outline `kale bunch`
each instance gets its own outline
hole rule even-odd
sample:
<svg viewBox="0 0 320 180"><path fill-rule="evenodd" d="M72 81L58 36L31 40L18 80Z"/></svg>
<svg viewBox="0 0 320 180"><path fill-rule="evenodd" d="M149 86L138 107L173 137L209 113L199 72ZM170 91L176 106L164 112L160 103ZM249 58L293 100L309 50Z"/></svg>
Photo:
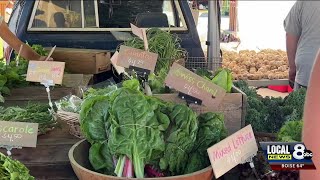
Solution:
<svg viewBox="0 0 320 180"><path fill-rule="evenodd" d="M238 81L233 84L237 87L247 95L247 113L245 119L246 124L251 124L254 130L258 132L277 133L284 124L288 121L293 121L302 119L303 115L305 97L306 93L306 89L302 88L289 94L286 98L264 97L260 96L255 89L249 87L245 81Z"/></svg>

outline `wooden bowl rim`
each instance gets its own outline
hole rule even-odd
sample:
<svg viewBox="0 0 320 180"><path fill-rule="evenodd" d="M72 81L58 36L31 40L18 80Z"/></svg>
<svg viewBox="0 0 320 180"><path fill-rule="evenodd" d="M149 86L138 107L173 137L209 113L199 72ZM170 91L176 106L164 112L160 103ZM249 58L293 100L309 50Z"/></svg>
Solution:
<svg viewBox="0 0 320 180"><path fill-rule="evenodd" d="M135 179L139 179L137 178L131 178L117 177L103 174L95 172L85 168L78 164L73 155L74 150L77 146L87 140L85 139L79 141L71 147L68 153L68 156L71 164L75 165L78 168L84 171L94 175L102 177L111 178L122 180ZM181 178L188 177L192 175L196 175L201 174L210 170L212 171L212 167L210 166L206 168L189 174L186 174L177 176L173 176L157 178L142 178L145 180L163 180L167 179L168 180L176 178ZM73 169L73 166L72 167Z"/></svg>

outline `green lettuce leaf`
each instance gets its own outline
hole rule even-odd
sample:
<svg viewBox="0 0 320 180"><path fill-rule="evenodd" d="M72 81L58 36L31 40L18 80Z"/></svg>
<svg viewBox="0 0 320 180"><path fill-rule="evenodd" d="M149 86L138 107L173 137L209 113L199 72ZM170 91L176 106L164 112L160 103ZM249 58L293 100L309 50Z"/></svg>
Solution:
<svg viewBox="0 0 320 180"><path fill-rule="evenodd" d="M153 110L153 106L149 102L147 98L142 94L119 94L115 99L112 105L112 114L109 140L108 143L111 153L120 156L125 155L133 162L136 178L144 178L144 168L145 164L153 160L154 152L162 152L165 148L165 144L162 135L163 125L160 123L165 120L159 121Z"/></svg>

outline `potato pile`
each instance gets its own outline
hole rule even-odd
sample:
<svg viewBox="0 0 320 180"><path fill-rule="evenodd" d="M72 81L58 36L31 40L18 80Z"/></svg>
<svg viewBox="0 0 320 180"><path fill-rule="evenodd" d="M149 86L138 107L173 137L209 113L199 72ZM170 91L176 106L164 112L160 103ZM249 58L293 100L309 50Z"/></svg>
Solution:
<svg viewBox="0 0 320 180"><path fill-rule="evenodd" d="M287 55L285 51L279 50L265 49L258 52L246 50L239 51L239 53L230 51L223 51L223 60L222 67L232 70L233 78L236 80L253 80L270 79L268 80L277 79L288 79L288 64Z"/></svg>

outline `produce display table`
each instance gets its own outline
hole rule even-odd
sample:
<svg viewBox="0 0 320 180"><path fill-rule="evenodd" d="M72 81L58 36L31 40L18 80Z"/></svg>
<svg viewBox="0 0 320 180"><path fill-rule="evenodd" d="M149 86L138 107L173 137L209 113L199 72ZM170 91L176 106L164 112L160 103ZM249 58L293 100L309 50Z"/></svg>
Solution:
<svg viewBox="0 0 320 180"><path fill-rule="evenodd" d="M37 148L29 148L15 149L11 150L13 159L17 159L26 165L26 167L30 170L30 174L38 180L73 180L77 180L77 178L73 171L68 158L68 151L79 139L69 134L69 130L67 125L61 122L62 127L54 130L45 135L38 136ZM0 151L6 155L6 149L1 149Z"/></svg>

